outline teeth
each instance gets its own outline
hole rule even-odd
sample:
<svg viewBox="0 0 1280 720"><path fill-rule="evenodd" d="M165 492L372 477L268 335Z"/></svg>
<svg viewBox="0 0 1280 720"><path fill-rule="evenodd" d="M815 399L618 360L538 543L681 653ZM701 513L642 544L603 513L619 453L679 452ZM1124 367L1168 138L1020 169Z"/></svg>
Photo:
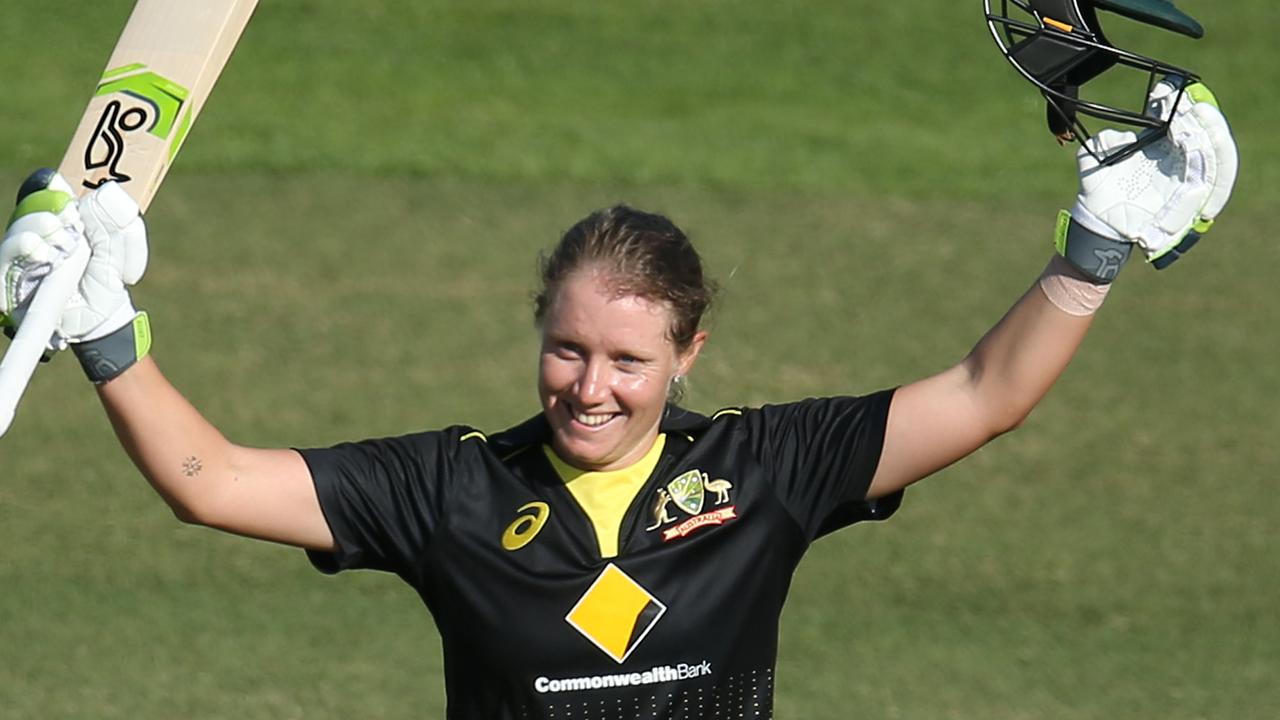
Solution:
<svg viewBox="0 0 1280 720"><path fill-rule="evenodd" d="M576 413L575 418L578 422L591 427L602 425L609 421L613 416L612 414L598 415L594 415L582 413Z"/></svg>

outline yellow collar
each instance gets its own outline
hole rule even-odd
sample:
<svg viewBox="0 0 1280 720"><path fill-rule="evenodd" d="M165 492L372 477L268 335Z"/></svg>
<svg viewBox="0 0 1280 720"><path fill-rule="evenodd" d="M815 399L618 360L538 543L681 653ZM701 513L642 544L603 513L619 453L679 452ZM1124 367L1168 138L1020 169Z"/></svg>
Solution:
<svg viewBox="0 0 1280 720"><path fill-rule="evenodd" d="M659 461L666 439L665 434L659 434L651 448L640 460L624 468L608 471L588 471L573 467L560 458L549 445L544 445L543 450L550 463L593 524L602 557L609 558L617 555L621 524L636 495L645 484Z"/></svg>

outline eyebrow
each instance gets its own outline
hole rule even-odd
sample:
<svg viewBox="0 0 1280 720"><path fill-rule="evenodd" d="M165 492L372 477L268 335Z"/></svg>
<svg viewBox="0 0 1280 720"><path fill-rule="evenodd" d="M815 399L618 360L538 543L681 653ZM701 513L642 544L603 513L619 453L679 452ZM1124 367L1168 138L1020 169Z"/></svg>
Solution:
<svg viewBox="0 0 1280 720"><path fill-rule="evenodd" d="M630 346L606 349L607 354L613 358L624 356L633 358L642 362L653 362L656 358L655 354L643 352ZM586 346L581 342L564 335L560 335L544 330L543 337L543 345L551 345L586 350Z"/></svg>

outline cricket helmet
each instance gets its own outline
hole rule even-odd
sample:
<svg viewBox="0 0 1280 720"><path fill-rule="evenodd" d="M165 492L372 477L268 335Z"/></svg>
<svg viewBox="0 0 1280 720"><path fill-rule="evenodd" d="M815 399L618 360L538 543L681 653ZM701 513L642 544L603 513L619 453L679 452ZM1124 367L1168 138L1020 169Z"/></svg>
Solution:
<svg viewBox="0 0 1280 720"><path fill-rule="evenodd" d="M1084 142L1091 136L1079 116L1086 115L1111 123L1120 123L1138 129L1136 142L1111 150L1106 157L1094 157L1102 164L1114 163L1166 135L1178 97L1163 113L1146 102L1154 85L1166 76L1178 76L1184 80L1174 83L1181 88L1199 79L1192 71L1113 46L1103 33L1097 11L1103 10L1197 39L1203 36L1202 26L1167 0L984 0L987 22L998 48L1019 73L1036 86L1046 99L1049 130L1062 142L1077 140L1093 155L1094 151ZM1129 109L1114 101L1102 101L1080 93L1083 85L1116 67L1137 71L1139 78L1145 75L1146 89Z"/></svg>

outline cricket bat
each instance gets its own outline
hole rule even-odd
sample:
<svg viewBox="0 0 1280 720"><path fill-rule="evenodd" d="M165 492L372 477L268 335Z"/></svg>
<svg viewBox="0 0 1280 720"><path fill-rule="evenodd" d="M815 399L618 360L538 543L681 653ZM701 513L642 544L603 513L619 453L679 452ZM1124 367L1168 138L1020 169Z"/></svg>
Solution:
<svg viewBox="0 0 1280 720"><path fill-rule="evenodd" d="M257 0L138 0L57 171L80 193L110 181L119 182L145 213L257 5ZM67 303L75 291L89 261L89 248L84 243L42 281L18 331L0 363L0 436L8 430L20 400Z"/></svg>

